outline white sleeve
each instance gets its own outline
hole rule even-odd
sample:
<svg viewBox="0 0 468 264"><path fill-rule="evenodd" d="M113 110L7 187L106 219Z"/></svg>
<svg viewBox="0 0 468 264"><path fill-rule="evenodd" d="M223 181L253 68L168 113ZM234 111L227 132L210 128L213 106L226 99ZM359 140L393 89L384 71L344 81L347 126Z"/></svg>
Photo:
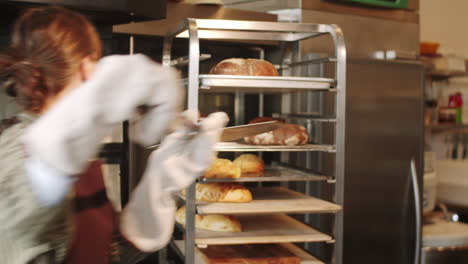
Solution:
<svg viewBox="0 0 468 264"><path fill-rule="evenodd" d="M70 189L72 184L76 181L76 177L69 176L43 163L36 158L28 158L25 163L25 170L31 184L32 190L42 205L47 206L53 206L60 202L67 194Z"/></svg>

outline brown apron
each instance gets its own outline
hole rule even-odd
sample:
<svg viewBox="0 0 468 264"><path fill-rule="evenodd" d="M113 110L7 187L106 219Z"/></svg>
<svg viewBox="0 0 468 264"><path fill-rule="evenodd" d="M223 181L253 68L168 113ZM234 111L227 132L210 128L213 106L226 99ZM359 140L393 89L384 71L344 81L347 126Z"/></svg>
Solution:
<svg viewBox="0 0 468 264"><path fill-rule="evenodd" d="M65 261L66 264L80 264L87 263L100 264L109 263L110 259L111 246L113 235L117 228L115 212L111 203L107 197L100 161L93 161L85 172L80 175L79 179L75 185L75 190L76 196L74 206L75 216L74 214L75 231L69 253Z"/></svg>

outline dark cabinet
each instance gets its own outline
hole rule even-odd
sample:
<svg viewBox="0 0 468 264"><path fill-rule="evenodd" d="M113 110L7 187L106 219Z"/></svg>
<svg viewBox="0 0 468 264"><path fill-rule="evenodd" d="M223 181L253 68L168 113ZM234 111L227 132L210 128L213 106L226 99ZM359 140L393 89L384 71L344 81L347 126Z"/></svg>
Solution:
<svg viewBox="0 0 468 264"><path fill-rule="evenodd" d="M86 14L97 24L115 24L128 23L134 21L152 20L165 18L166 12L166 0L96 0L92 1L72 0L5 0L0 2L0 17L4 20L14 18L23 8L27 7L45 5L59 5L74 9Z"/></svg>

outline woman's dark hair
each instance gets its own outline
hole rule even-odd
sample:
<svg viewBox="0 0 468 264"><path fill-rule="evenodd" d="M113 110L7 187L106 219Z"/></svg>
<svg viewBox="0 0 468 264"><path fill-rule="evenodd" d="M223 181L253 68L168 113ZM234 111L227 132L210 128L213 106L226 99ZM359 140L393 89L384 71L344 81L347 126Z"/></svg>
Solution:
<svg viewBox="0 0 468 264"><path fill-rule="evenodd" d="M71 80L73 76L79 69L81 61L88 56L94 60L98 60L101 55L101 43L94 27L84 16L76 12L60 7L42 7L29 9L19 17L13 28L10 47L4 52L0 54L0 87L6 90L7 94L15 97L22 108L30 112L39 113L43 108L48 97L58 94Z"/></svg>

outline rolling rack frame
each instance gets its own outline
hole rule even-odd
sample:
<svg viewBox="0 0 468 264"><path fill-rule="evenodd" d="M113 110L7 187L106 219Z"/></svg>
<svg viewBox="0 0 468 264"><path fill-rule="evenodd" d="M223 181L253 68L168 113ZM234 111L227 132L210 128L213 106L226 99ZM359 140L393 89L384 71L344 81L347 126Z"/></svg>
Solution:
<svg viewBox="0 0 468 264"><path fill-rule="evenodd" d="M242 21L187 18L173 30L168 32L164 39L162 64L166 66L172 66L183 63L188 65L188 77L186 81L188 102L187 109L198 109L199 93L203 90L229 89L248 90L257 89L261 91L278 92L311 91L328 91L336 94L335 105L335 116L332 120L335 124L335 140L334 145L316 145L308 144L304 146L282 147L277 148L269 146L244 146L240 144L220 144L216 146L217 151L319 151L335 153L335 162L334 177L328 177L328 182L335 184L334 203L342 206L344 201L345 131L346 97L346 50L343 34L338 25ZM335 57L327 58L319 62L335 62L335 79L322 78L282 77L261 77L217 75L199 75L199 63L203 58L200 53L200 39L217 40L244 40L286 42L296 42L318 36L328 34L332 37L334 44ZM197 208L195 201L195 182L186 191L185 264L194 264L196 243L195 239L195 216ZM334 214L333 237L334 249L331 263L342 264L343 238L343 214L342 210ZM175 38L189 38L189 53L187 57L171 60L172 43ZM330 121L329 117L325 120ZM294 181L298 179L290 179Z"/></svg>

